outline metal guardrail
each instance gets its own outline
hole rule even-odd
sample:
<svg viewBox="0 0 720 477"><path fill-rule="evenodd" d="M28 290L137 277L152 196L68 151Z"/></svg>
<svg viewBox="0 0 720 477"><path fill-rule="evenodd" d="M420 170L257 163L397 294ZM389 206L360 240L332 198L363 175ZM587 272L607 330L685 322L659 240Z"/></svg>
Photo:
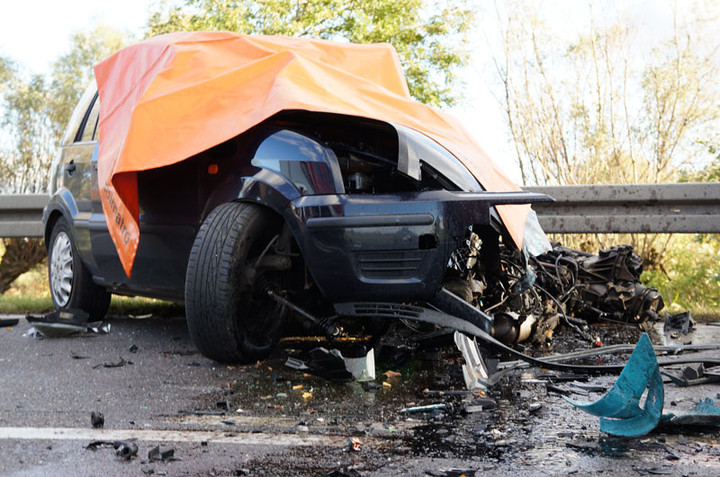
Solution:
<svg viewBox="0 0 720 477"><path fill-rule="evenodd" d="M545 193L557 199L555 203L540 203L533 206L545 231L549 233L720 233L720 183L654 184L632 185L594 185L526 187L528 191ZM25 195L0 195L0 237L42 237L42 211L49 197L43 194Z"/></svg>
<svg viewBox="0 0 720 477"><path fill-rule="evenodd" d="M555 198L556 202L533 205L543 229L549 233L720 233L720 182L707 183L652 184L630 185L594 185L527 187L528 191L545 193Z"/></svg>
<svg viewBox="0 0 720 477"><path fill-rule="evenodd" d="M0 195L0 237L43 237L42 216L43 209L48 202L49 198L48 194L14 194L10 195Z"/></svg>

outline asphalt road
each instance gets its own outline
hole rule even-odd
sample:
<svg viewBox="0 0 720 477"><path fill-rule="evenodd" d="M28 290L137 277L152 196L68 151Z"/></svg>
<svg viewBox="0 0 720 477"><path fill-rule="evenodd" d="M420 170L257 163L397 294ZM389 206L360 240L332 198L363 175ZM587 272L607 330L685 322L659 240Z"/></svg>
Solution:
<svg viewBox="0 0 720 477"><path fill-rule="evenodd" d="M468 475L566 475L571 474L650 475L720 475L720 434L700 431L654 433L639 439L617 439L600 434L597 419L574 409L536 380L539 369L504 378L492 395L498 407L480 411L456 396L424 396L422 389L463 390L451 352L427 361L416 360L399 370L402 376L389 378L380 375L373 390L356 383L334 384L283 366L282 356L248 367L222 366L199 355L190 341L183 318L151 318L140 320L113 316L111 333L40 339L27 335L31 326L21 317L19 325L0 329L0 475L104 476L131 475L451 475L450 470L463 470ZM688 409L701 398L717 396L719 384L684 388L666 385L666 408ZM112 442L132 442L138 447L137 455L127 461L117 456ZM445 408L425 413L401 413L402 408L439 403ZM161 451L173 450L173 457L164 461L150 461L147 454L158 445ZM712 329L695 332L694 342L720 340ZM90 419L92 411L104 413L104 428L93 429ZM92 450L86 447L96 440L110 443ZM604 377L591 381L609 386L614 378ZM600 395L574 397L591 400ZM356 439L355 450L349 439ZM720 357L716 350L708 355Z"/></svg>

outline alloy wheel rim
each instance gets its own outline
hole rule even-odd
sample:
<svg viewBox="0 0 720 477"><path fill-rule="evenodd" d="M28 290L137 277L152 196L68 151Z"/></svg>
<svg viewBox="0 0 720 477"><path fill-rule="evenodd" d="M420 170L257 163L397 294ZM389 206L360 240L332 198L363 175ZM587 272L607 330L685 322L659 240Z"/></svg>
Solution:
<svg viewBox="0 0 720 477"><path fill-rule="evenodd" d="M66 306L69 302L72 289L73 273L73 265L72 246L68 236L64 231L58 233L54 242L51 254L50 275L50 282L52 294L56 304L60 307Z"/></svg>

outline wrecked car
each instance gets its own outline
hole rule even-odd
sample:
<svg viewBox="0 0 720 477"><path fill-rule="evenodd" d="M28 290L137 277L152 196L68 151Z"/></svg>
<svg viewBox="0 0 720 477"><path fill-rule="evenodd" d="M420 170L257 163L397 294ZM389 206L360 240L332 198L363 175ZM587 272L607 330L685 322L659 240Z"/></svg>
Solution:
<svg viewBox="0 0 720 477"><path fill-rule="evenodd" d="M82 308L94 319L106 314L111 293L184 301L191 338L204 355L220 362L251 362L267 356L287 329L299 329L335 338L346 331L339 322L348 316L361 324L362 333L381 334L390 319L418 320L458 329L463 322L508 344L523 340L539 329L551 330L563 307L537 291L535 257L551 249L528 204L552 200L546 195L521 191L503 176L455 121L411 99L394 50L386 45L353 45L293 38L244 36L225 32L195 32L158 36L122 50L95 67L97 83L90 86L74 111L53 166L50 203L44 211L45 237L49 252L49 283L55 308ZM549 266L564 286L577 274L557 259ZM564 289L573 298L580 286Z"/></svg>

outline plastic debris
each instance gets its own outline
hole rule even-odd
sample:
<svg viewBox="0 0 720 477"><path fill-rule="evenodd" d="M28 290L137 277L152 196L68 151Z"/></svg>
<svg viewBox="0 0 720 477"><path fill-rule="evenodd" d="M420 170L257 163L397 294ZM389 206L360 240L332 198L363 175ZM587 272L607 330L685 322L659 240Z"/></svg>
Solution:
<svg viewBox="0 0 720 477"><path fill-rule="evenodd" d="M26 320L34 326L26 333L30 336L40 336L51 338L63 337L78 333L92 332L98 334L106 334L110 332L111 326L109 323L101 322L96 322L88 323L89 315L82 310L76 309L60 309L43 316L26 315Z"/></svg>
<svg viewBox="0 0 720 477"><path fill-rule="evenodd" d="M285 365L294 369L299 370L306 371L311 374L336 382L345 382L353 380L353 375L348 370L341 353L337 350L329 350L321 347L310 350L309 355L309 359L305 362L296 358L289 357L286 361Z"/></svg>
<svg viewBox="0 0 720 477"><path fill-rule="evenodd" d="M0 327L10 327L15 326L19 323L19 319L15 319L8 318L4 319L0 319Z"/></svg>
<svg viewBox="0 0 720 477"><path fill-rule="evenodd" d="M662 424L665 426L669 425L682 426L700 426L705 427L720 428L720 407L716 407L712 398L707 398L698 403L692 410L686 413L670 413L662 415Z"/></svg>
<svg viewBox="0 0 720 477"><path fill-rule="evenodd" d="M89 316L85 311L74 309L61 309L43 316L26 315L27 321L32 324L34 328L44 336L50 338L67 336L72 334L86 331Z"/></svg>
<svg viewBox="0 0 720 477"><path fill-rule="evenodd" d="M602 432L618 436L633 437L644 435L656 427L660 420L663 407L664 391L661 377L655 353L648 335L643 333L622 372L610 390L600 400L593 402L578 402L562 396L569 403L593 415L600 417L600 428ZM643 408L639 408L639 402L646 389L648 389L646 401Z"/></svg>
<svg viewBox="0 0 720 477"><path fill-rule="evenodd" d="M454 334L454 340L457 347L465 359L465 363L462 367L463 374L466 386L468 390L473 391L480 390L487 391L490 386L488 377L488 371L483 359L476 341L464 334L456 331Z"/></svg>
<svg viewBox="0 0 720 477"><path fill-rule="evenodd" d="M690 311L671 315L667 315L665 320L664 327L664 332L676 332L685 335L689 333L694 326L696 322L692 319Z"/></svg>
<svg viewBox="0 0 720 477"><path fill-rule="evenodd" d="M166 462L171 461L178 460L174 455L174 449L172 448L163 451L160 446L156 446L148 452L148 460L152 462L155 461L161 461Z"/></svg>
<svg viewBox="0 0 720 477"><path fill-rule="evenodd" d="M150 314L143 314L137 315L133 314L129 314L128 317L132 319L142 320L151 318L153 316L152 313L148 313Z"/></svg>
<svg viewBox="0 0 720 477"><path fill-rule="evenodd" d="M402 413L408 413L427 412L447 408L449 404L442 403L434 404L422 406L418 406L401 409L399 412Z"/></svg>
<svg viewBox="0 0 720 477"><path fill-rule="evenodd" d="M361 442L358 438L354 437L349 437L351 438L348 438L347 450L357 452L361 451L362 447L362 443Z"/></svg>
<svg viewBox="0 0 720 477"><path fill-rule="evenodd" d="M382 375L386 376L387 379L397 378L401 376L401 373L390 370L388 370Z"/></svg>
<svg viewBox="0 0 720 477"><path fill-rule="evenodd" d="M346 368L352 375L356 381L361 382L374 381L376 376L374 350L372 349L368 352L364 346L362 346L353 354L358 356L343 356Z"/></svg>
<svg viewBox="0 0 720 477"><path fill-rule="evenodd" d="M116 450L116 455L124 460L129 460L133 457L137 455L138 451L138 447L136 443L131 441L115 441L114 446Z"/></svg>
<svg viewBox="0 0 720 477"><path fill-rule="evenodd" d="M100 428L104 427L104 423L105 421L103 413L99 412L93 411L91 413L91 424L93 428Z"/></svg>
<svg viewBox="0 0 720 477"><path fill-rule="evenodd" d="M137 455L138 447L134 441L109 441L97 440L89 443L84 449L95 451L99 448L104 447L111 447L115 449L116 455L124 460L130 460Z"/></svg>
<svg viewBox="0 0 720 477"><path fill-rule="evenodd" d="M702 363L685 366L678 374L666 370L660 372L665 376L666 376L675 384L683 387L711 383L720 381L720 376L712 371L708 372Z"/></svg>
<svg viewBox="0 0 720 477"><path fill-rule="evenodd" d="M134 364L132 361L125 360L122 356L119 356L119 361L117 362L108 362L99 364L92 366L93 369L102 368L116 368Z"/></svg>

